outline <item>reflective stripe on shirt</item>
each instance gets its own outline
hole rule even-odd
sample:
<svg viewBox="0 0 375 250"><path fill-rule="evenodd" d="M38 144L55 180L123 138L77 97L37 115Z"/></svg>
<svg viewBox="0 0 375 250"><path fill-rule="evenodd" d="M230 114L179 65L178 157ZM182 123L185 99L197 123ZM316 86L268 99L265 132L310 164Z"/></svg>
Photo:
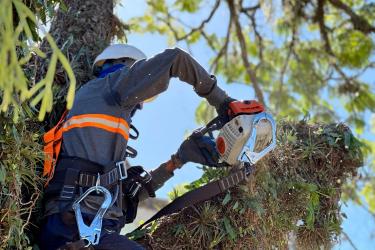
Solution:
<svg viewBox="0 0 375 250"><path fill-rule="evenodd" d="M129 125L124 119L112 116L100 114L86 114L74 116L69 119L64 123L63 128L63 132L69 131L71 129L78 128L93 127L105 130L113 133L117 133L123 136L127 141L129 137Z"/></svg>

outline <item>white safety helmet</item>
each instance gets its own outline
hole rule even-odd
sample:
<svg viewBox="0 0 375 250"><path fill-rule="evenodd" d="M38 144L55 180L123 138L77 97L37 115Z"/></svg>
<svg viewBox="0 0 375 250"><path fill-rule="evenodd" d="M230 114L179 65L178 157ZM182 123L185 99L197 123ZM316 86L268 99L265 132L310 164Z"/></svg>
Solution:
<svg viewBox="0 0 375 250"><path fill-rule="evenodd" d="M113 44L115 45L111 45L105 49L96 57L94 61L93 66L101 66L105 61L106 60L110 59L129 58L136 60L146 59L147 58L145 54L142 51L135 47L131 45L125 44Z"/></svg>

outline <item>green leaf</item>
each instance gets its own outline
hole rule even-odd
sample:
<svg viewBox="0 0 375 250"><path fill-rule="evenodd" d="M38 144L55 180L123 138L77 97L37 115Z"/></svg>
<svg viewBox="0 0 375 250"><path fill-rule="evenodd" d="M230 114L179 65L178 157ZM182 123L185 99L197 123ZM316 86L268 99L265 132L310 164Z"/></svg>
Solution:
<svg viewBox="0 0 375 250"><path fill-rule="evenodd" d="M203 100L202 100L195 112L195 118L197 123L203 125L207 124L210 121L215 117L216 113L215 108L208 104L207 101Z"/></svg>
<svg viewBox="0 0 375 250"><path fill-rule="evenodd" d="M297 188L311 192L314 192L318 190L318 188L316 184L310 183L304 183L300 182L302 183L296 183L292 185L295 186Z"/></svg>
<svg viewBox="0 0 375 250"><path fill-rule="evenodd" d="M229 219L226 217L224 217L223 220L226 232L228 233L229 237L231 240L235 240L237 237L236 231L234 229L231 224Z"/></svg>
<svg viewBox="0 0 375 250"><path fill-rule="evenodd" d="M60 7L59 5L61 11L62 10L65 14L68 10L68 8L64 0L60 0Z"/></svg>
<svg viewBox="0 0 375 250"><path fill-rule="evenodd" d="M236 201L232 208L233 210L237 210L238 206L239 208L239 203L240 202Z"/></svg>
<svg viewBox="0 0 375 250"><path fill-rule="evenodd" d="M0 184L3 186L5 182L6 175L7 173L5 168L1 165L0 172Z"/></svg>
<svg viewBox="0 0 375 250"><path fill-rule="evenodd" d="M150 228L150 232L152 233L157 229L158 225L157 221L153 221Z"/></svg>
<svg viewBox="0 0 375 250"><path fill-rule="evenodd" d="M187 192L189 190L186 187L187 184L186 183L184 184L180 184L174 187L171 192L168 192L168 195L169 199L173 201L175 199Z"/></svg>
<svg viewBox="0 0 375 250"><path fill-rule="evenodd" d="M194 32L188 37L188 40L187 38L188 43L192 44L198 42L201 36L201 33L198 31Z"/></svg>
<svg viewBox="0 0 375 250"><path fill-rule="evenodd" d="M346 149L350 149L351 140L352 134L350 132L346 131L344 133L344 141L345 147Z"/></svg>
<svg viewBox="0 0 375 250"><path fill-rule="evenodd" d="M185 225L181 224L178 224L174 226L173 230L173 234L175 237L179 235L184 232L185 228Z"/></svg>
<svg viewBox="0 0 375 250"><path fill-rule="evenodd" d="M364 196L367 203L371 212L375 213L375 186L371 183L366 183L366 184L361 191L362 195Z"/></svg>
<svg viewBox="0 0 375 250"><path fill-rule="evenodd" d="M373 49L373 43L370 37L366 36L360 31L353 30L351 31L347 31L341 34L337 38L337 54L339 61L341 65L353 68L358 68L362 67L366 63L367 63Z"/></svg>
<svg viewBox="0 0 375 250"><path fill-rule="evenodd" d="M222 202L222 206L223 204L224 206L228 204L227 203L231 200L231 196L230 192L227 192L227 193L224 198Z"/></svg>
<svg viewBox="0 0 375 250"><path fill-rule="evenodd" d="M136 240L141 238L145 236L147 230L145 229L141 229L139 230L135 230L130 233L126 234L127 237L132 240Z"/></svg>
<svg viewBox="0 0 375 250"><path fill-rule="evenodd" d="M310 200L312 208L315 210L319 207L319 197L320 197L318 193L314 192L313 191L310 195Z"/></svg>
<svg viewBox="0 0 375 250"><path fill-rule="evenodd" d="M165 0L153 0L152 3L153 8L157 11L160 12L166 12L167 10L167 6L165 2Z"/></svg>
<svg viewBox="0 0 375 250"><path fill-rule="evenodd" d="M175 2L175 6L176 6L182 11L186 11L192 13L196 12L199 8L199 6L201 2L201 0L178 0Z"/></svg>

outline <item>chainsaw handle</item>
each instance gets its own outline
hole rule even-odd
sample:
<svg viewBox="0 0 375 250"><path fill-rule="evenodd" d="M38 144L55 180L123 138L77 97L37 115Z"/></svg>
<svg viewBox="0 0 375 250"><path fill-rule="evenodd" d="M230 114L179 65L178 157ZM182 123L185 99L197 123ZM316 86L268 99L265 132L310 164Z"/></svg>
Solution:
<svg viewBox="0 0 375 250"><path fill-rule="evenodd" d="M213 131L221 129L225 124L223 124L223 123L219 116L218 116L213 119L205 126L200 129L200 133L203 135L207 134L208 132L211 137L212 137L212 133Z"/></svg>

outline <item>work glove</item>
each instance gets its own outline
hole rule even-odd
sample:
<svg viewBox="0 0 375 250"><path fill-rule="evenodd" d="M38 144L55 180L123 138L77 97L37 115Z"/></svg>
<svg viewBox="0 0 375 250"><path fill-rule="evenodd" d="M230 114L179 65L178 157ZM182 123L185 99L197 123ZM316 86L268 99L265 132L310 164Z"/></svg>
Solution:
<svg viewBox="0 0 375 250"><path fill-rule="evenodd" d="M222 104L221 104L217 110L218 116L218 118L222 125L226 124L227 122L231 120L231 118L229 114L230 112L230 108L229 104L232 102L237 101L237 100L230 97L227 97Z"/></svg>
<svg viewBox="0 0 375 250"><path fill-rule="evenodd" d="M138 206L139 200L138 196L143 188L147 191L150 197L155 197L155 192L152 185L152 179L151 175L140 166L133 166L127 169L127 178L122 181L122 188L124 195L124 203L125 201L124 209L126 206L125 217L125 223L132 223L136 217L137 213Z"/></svg>
<svg viewBox="0 0 375 250"><path fill-rule="evenodd" d="M178 150L177 155L179 161L183 164L190 162L198 163L204 165L214 167L218 167L219 154L216 148L216 144L212 138L208 136L204 136L200 131L201 130L196 130L182 143Z"/></svg>
<svg viewBox="0 0 375 250"><path fill-rule="evenodd" d="M140 166L133 166L127 169L127 177L123 182L124 194L129 197L132 198L137 197L141 189L142 188L146 189L150 197L155 197L155 193L152 187L151 179L152 179L151 175Z"/></svg>

